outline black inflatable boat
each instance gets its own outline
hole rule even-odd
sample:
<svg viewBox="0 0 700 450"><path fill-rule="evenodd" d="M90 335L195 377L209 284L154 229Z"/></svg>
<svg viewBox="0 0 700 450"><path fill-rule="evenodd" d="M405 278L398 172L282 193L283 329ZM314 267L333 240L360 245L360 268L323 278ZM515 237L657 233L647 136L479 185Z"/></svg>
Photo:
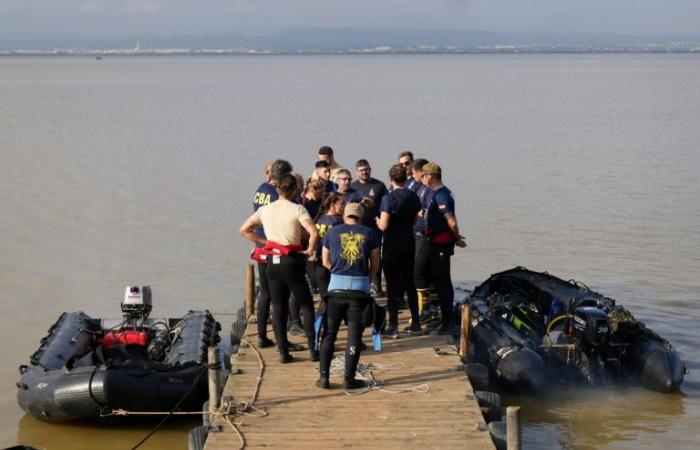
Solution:
<svg viewBox="0 0 700 450"><path fill-rule="evenodd" d="M149 287L129 286L122 307L124 318L120 320L97 319L80 312L63 313L41 341L39 349L31 356L29 365L20 365L17 399L22 409L37 419L49 422L110 416L114 410L167 412L177 406L179 410L200 410L208 395L206 370L208 347L218 343L220 326L208 311L191 311L182 317L162 319L148 317L151 308Z"/></svg>
<svg viewBox="0 0 700 450"><path fill-rule="evenodd" d="M506 388L522 392L536 391L553 382L578 380L593 385L619 381L637 382L648 389L665 392L677 390L686 372L685 366L671 344L636 320L630 312L610 298L600 295L581 283L562 280L547 273L539 273L518 267L494 275L476 288L465 302L471 306L471 330L470 341L474 344L474 359L487 365L491 374Z"/></svg>

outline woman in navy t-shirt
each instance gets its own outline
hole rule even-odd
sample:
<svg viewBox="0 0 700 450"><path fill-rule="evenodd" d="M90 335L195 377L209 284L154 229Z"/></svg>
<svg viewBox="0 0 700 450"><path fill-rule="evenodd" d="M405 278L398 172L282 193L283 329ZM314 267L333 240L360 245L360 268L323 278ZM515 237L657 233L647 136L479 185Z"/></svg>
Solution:
<svg viewBox="0 0 700 450"><path fill-rule="evenodd" d="M344 210L344 223L333 227L324 237L322 255L323 265L332 272L327 299L326 312L327 324L320 351L320 377L316 385L322 388L329 388L329 373L335 342L340 325L346 319L348 324L348 341L345 353L344 389L356 389L366 387L366 383L355 379L356 370L360 355L360 347L363 329L361 318L362 313L372 300L369 294L369 280L376 276L380 259L379 250L380 240L378 234L370 228L360 224L362 217L362 207L357 203L349 203Z"/></svg>
<svg viewBox="0 0 700 450"><path fill-rule="evenodd" d="M316 227L319 235L319 239L316 251L316 259L314 263L314 278L320 294L323 297L327 292L328 286L330 279L330 271L323 266L321 258L322 250L322 241L327 232L333 227L343 223L342 215L345 205L344 195L337 193L331 193L326 198L323 203L321 215L316 220Z"/></svg>

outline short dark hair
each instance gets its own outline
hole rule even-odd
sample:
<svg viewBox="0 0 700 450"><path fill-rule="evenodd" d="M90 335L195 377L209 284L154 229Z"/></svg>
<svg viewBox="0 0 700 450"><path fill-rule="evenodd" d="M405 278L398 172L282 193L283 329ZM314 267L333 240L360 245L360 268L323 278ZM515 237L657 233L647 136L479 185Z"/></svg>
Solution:
<svg viewBox="0 0 700 450"><path fill-rule="evenodd" d="M292 198L296 194L297 188L297 180L295 176L290 173L284 173L276 179L277 183L276 188L280 193L284 193L286 198Z"/></svg>
<svg viewBox="0 0 700 450"><path fill-rule="evenodd" d="M356 168L363 167L365 166L370 167L370 166L369 162L365 159L359 159L356 163Z"/></svg>
<svg viewBox="0 0 700 450"><path fill-rule="evenodd" d="M389 174L390 180L400 185L404 184L407 180L407 176L405 168L399 164L396 164L390 167Z"/></svg>
<svg viewBox="0 0 700 450"><path fill-rule="evenodd" d="M412 165L412 169L414 170L421 171L424 165L428 163L429 162L428 160L423 158L419 158L414 161Z"/></svg>
<svg viewBox="0 0 700 450"><path fill-rule="evenodd" d="M328 168L330 167L330 163L328 161L320 160L315 163L315 167L316 169L321 168Z"/></svg>
<svg viewBox="0 0 700 450"><path fill-rule="evenodd" d="M397 159L399 159L405 156L407 156L412 160L414 160L414 156L412 152L407 150L405 150L400 152Z"/></svg>
<svg viewBox="0 0 700 450"><path fill-rule="evenodd" d="M318 154L321 155L333 156L334 153L332 148L328 146L323 146L319 149Z"/></svg>
<svg viewBox="0 0 700 450"><path fill-rule="evenodd" d="M293 169L291 164L287 160L278 159L272 163L270 174L271 179L275 180L279 180L282 175L291 173Z"/></svg>

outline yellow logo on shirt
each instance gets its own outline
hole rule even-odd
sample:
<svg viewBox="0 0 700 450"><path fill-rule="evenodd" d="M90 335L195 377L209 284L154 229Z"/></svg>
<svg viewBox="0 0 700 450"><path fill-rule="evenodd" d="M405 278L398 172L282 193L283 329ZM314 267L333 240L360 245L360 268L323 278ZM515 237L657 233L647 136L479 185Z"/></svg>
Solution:
<svg viewBox="0 0 700 450"><path fill-rule="evenodd" d="M263 192L256 192L254 196L253 203L259 205L266 205L270 203L271 198L270 194L267 194Z"/></svg>
<svg viewBox="0 0 700 450"><path fill-rule="evenodd" d="M362 256L361 251L361 246L365 238L365 236L361 234L347 233L341 233L339 234L341 245L341 258L351 265L355 264L360 258Z"/></svg>

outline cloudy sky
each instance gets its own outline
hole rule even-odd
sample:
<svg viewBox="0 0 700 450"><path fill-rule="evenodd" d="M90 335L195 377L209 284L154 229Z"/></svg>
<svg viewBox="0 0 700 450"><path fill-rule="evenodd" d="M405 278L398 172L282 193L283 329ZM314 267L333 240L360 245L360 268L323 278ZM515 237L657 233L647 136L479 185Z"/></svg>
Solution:
<svg viewBox="0 0 700 450"><path fill-rule="evenodd" d="M96 37L165 36L177 34L226 33L259 34L293 28L324 27L342 27L431 30L443 29L512 32L611 32L629 34L700 34L700 0L0 0L0 38L31 38L91 36Z"/></svg>

